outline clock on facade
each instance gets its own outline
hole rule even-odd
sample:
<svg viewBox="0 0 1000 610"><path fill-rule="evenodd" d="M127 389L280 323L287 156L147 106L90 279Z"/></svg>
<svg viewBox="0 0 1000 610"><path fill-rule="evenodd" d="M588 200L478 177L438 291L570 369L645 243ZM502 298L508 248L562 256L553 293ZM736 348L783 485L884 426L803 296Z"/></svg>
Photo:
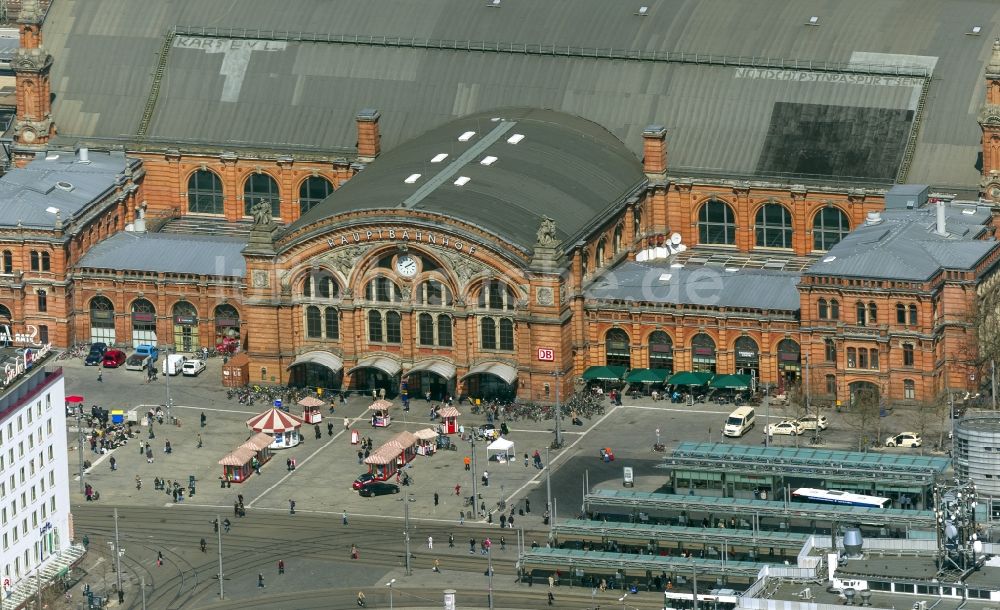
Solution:
<svg viewBox="0 0 1000 610"><path fill-rule="evenodd" d="M416 260L409 255L404 254L397 257L395 267L398 274L404 277L411 278L417 274L418 270L418 265Z"/></svg>

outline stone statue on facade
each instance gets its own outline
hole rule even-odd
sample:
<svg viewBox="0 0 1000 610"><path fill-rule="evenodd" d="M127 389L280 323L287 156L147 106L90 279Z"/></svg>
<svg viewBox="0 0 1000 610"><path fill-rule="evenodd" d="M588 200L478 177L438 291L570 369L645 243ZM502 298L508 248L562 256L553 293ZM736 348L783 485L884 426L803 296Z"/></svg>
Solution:
<svg viewBox="0 0 1000 610"><path fill-rule="evenodd" d="M272 224L272 212L270 203L263 199L259 199L257 203L253 204L250 211L253 218L253 224L256 226L264 225L264 226Z"/></svg>
<svg viewBox="0 0 1000 610"><path fill-rule="evenodd" d="M537 233L536 245L549 248L554 247L560 243L556 233L556 225L554 220L547 216L543 216L542 220Z"/></svg>

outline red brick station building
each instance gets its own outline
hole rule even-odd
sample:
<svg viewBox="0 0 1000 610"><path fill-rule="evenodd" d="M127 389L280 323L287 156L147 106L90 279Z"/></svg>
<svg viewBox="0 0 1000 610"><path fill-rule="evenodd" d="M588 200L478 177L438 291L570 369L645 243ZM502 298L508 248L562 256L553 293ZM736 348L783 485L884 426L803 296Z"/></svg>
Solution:
<svg viewBox="0 0 1000 610"><path fill-rule="evenodd" d="M948 391L977 390L983 382L973 323L980 297L997 288L996 201L1000 201L1000 44L988 28L1000 20L996 5L917 0L902 14L887 0L829 4L812 15L797 1L652 1L645 10L603 0L386 2L305 0L294 5L270 0L245 0L237 10L198 0L176 0L163 12L129 0L53 1L47 9L23 0L20 47L12 61L17 107L5 141L11 168L0 180L0 313L21 342L157 344L185 353L237 341L250 360L250 381L396 391L405 378L412 393L510 394L543 401L573 391L591 366L746 374L771 387L808 382L815 399L848 401L860 388L875 388L888 402L930 402Z"/></svg>

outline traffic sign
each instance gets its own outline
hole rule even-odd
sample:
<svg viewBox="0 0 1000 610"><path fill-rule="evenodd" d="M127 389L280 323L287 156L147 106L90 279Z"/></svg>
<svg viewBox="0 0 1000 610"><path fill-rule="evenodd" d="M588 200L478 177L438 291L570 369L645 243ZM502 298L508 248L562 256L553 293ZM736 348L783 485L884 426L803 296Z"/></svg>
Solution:
<svg viewBox="0 0 1000 610"><path fill-rule="evenodd" d="M554 350L549 348L537 348L537 359L540 361L545 361L549 362L554 361Z"/></svg>

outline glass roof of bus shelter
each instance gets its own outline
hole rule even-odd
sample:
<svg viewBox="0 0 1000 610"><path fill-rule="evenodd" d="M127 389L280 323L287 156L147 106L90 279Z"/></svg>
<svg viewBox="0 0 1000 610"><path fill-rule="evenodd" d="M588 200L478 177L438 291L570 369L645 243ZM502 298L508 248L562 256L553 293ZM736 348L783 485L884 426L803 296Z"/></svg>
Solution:
<svg viewBox="0 0 1000 610"><path fill-rule="evenodd" d="M627 570L635 569L674 572L689 574L696 569L699 575L714 575L725 574L731 576L756 577L766 564L762 563L726 560L716 560L691 557L646 555L550 548L535 548L524 551L521 556L521 564L527 568L534 566L548 566L578 568L614 569L621 567Z"/></svg>

